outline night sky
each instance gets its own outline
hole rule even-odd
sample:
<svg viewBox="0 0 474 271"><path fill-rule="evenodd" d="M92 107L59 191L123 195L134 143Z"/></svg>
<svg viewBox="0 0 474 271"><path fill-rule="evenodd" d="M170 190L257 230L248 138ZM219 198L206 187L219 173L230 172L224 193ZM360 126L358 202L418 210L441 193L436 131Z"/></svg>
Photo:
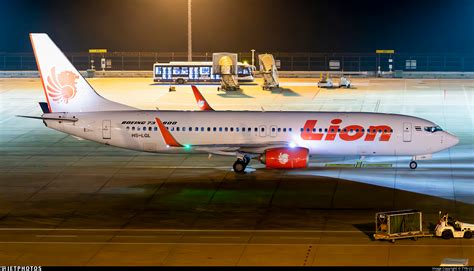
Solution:
<svg viewBox="0 0 474 271"><path fill-rule="evenodd" d="M355 1L331 0L307 1L299 0L193 0L193 51L209 52L222 51L244 52L253 49L262 52L372 52L376 49L394 49L398 52L417 53L474 53L474 1L468 0L449 1L433 0L398 0L387 1L359 0ZM42 1L0 0L0 52L31 52L28 32L47 32L65 52L86 51L90 48L106 48L111 51L187 51L187 0L106 0Z"/></svg>

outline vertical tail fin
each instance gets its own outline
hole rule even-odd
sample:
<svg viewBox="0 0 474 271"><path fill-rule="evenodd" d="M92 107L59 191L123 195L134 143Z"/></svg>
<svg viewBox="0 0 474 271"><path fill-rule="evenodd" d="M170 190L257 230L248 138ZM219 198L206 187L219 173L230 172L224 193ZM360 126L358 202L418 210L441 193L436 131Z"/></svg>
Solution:
<svg viewBox="0 0 474 271"><path fill-rule="evenodd" d="M202 95L196 86L192 85L192 89L196 100L197 104L201 111L214 111L214 110L208 103Z"/></svg>
<svg viewBox="0 0 474 271"><path fill-rule="evenodd" d="M30 38L44 90L50 112L77 112L100 111L129 110L133 110L134 108L108 100L99 95L95 91L74 67L67 58L48 36L47 34L30 34Z"/></svg>

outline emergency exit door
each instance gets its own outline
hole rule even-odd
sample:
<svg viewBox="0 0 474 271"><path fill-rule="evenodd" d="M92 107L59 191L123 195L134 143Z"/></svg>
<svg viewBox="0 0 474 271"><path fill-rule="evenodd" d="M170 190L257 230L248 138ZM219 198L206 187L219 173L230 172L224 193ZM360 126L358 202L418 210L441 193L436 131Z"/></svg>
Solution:
<svg viewBox="0 0 474 271"><path fill-rule="evenodd" d="M111 120L103 120L102 127L103 140L104 139L111 139Z"/></svg>
<svg viewBox="0 0 474 271"><path fill-rule="evenodd" d="M412 124L410 123L404 123L403 126L403 141L406 142L411 142L412 138Z"/></svg>

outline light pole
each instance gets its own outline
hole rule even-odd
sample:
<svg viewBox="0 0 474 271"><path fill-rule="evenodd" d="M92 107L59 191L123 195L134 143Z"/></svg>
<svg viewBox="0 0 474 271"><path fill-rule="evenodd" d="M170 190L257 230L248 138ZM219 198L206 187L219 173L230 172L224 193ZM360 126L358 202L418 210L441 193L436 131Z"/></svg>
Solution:
<svg viewBox="0 0 474 271"><path fill-rule="evenodd" d="M188 0L188 61L192 61L192 23L191 8L191 4L192 0Z"/></svg>
<svg viewBox="0 0 474 271"><path fill-rule="evenodd" d="M253 67L254 65L254 57L255 49L251 49L252 55L252 60L251 61Z"/></svg>

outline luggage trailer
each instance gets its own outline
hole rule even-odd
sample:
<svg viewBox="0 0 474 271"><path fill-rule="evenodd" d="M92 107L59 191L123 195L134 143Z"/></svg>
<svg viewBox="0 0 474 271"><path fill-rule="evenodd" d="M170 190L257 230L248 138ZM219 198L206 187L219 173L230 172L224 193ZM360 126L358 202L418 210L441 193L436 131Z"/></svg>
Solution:
<svg viewBox="0 0 474 271"><path fill-rule="evenodd" d="M398 239L407 239L409 238L416 241L418 238L425 237L432 237L433 235L422 230L422 212L415 210L402 210L398 211L380 212L375 214L375 224L376 228L373 236L375 240L390 240L393 244Z"/></svg>

